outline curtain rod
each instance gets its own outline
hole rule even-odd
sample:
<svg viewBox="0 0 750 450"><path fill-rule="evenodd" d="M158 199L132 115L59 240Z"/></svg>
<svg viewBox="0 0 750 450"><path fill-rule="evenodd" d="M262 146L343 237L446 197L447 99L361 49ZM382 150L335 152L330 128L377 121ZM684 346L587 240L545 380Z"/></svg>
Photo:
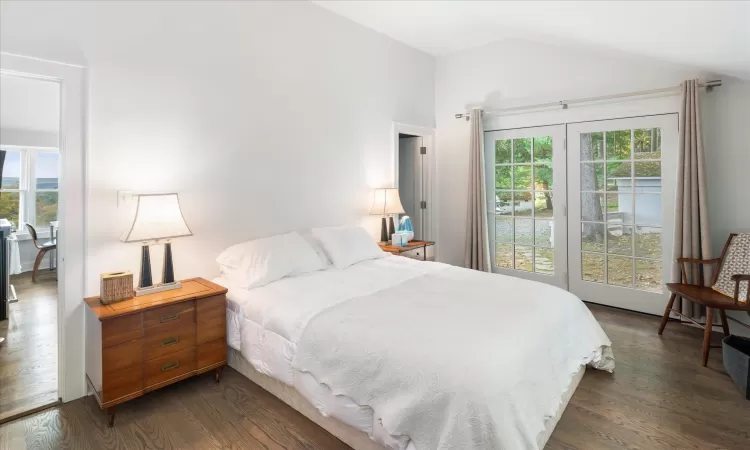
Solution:
<svg viewBox="0 0 750 450"><path fill-rule="evenodd" d="M494 114L535 109L558 107L562 109L567 109L569 105L615 99L649 95L671 92L681 89L679 85L671 87L655 89L601 96L591 97L536 104L532 105L482 111L483 114ZM704 88L710 92L713 88L722 86L722 80L711 80L704 83L699 83L699 87ZM456 119L464 118L469 121L469 113L459 113L454 115Z"/></svg>

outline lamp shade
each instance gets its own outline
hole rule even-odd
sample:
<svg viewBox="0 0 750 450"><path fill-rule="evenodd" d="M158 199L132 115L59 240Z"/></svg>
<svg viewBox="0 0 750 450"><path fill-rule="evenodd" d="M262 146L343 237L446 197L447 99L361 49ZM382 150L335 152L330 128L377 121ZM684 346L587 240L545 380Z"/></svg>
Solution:
<svg viewBox="0 0 750 450"><path fill-rule="evenodd" d="M370 215L378 215L401 214L405 212L401 203L399 193L397 188L380 188L374 190L374 198L372 206L371 205Z"/></svg>
<svg viewBox="0 0 750 450"><path fill-rule="evenodd" d="M193 235L185 221L180 208L178 196L175 192L168 194L145 194L137 195L137 202L135 216L132 224L120 239L124 242L139 242L188 236Z"/></svg>

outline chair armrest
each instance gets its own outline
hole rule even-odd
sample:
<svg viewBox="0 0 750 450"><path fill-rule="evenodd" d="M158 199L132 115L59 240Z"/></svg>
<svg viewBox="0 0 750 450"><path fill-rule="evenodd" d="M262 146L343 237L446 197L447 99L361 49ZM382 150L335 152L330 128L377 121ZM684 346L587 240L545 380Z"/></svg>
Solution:
<svg viewBox="0 0 750 450"><path fill-rule="evenodd" d="M688 278L687 275L686 266L685 268L686 263L693 263L701 265L717 265L721 262L721 258L708 259L688 258L677 258L677 262L680 264L682 280L681 279L682 283L687 283ZM696 280L696 283L700 283L702 280Z"/></svg>
<svg viewBox="0 0 750 450"><path fill-rule="evenodd" d="M736 274L731 277L731 279L737 282L742 281L750 281L750 275L748 275Z"/></svg>

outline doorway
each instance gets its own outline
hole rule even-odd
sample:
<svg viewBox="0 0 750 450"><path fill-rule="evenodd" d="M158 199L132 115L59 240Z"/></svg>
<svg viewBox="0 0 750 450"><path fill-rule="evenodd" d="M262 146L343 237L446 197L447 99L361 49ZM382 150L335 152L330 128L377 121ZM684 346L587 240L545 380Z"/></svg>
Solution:
<svg viewBox="0 0 750 450"><path fill-rule="evenodd" d="M662 313L667 300L661 289L671 266L675 175L677 147L677 114L657 115L485 132L485 146L488 219L493 271L543 282L568 290L586 301L658 315Z"/></svg>
<svg viewBox="0 0 750 450"><path fill-rule="evenodd" d="M0 233L2 237L2 253L0 285L0 366L0 423L59 402L58 334L58 298L57 255L58 202L60 191L61 154L59 150L60 130L61 86L59 82L2 73L0 77Z"/></svg>

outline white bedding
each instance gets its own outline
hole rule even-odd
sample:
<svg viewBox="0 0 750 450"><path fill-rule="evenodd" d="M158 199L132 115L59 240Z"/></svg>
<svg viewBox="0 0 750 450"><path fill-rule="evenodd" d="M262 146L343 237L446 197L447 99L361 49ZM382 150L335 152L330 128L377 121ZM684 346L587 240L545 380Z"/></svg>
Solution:
<svg viewBox="0 0 750 450"><path fill-rule="evenodd" d="M387 257L357 264L343 270L331 269L280 280L265 286L249 290L236 289L224 280L218 278L216 282L228 287L228 339L230 346L236 349L260 372L293 386L325 415L330 415L368 434L386 447L401 449L414 446L405 435L394 437L384 430L381 420L376 419L371 408L359 405L346 395L334 395L328 387L319 383L308 373L296 372L291 366L302 336L310 320L334 307L350 300L389 290L388 296L398 296L401 285L426 275L436 273L450 267L442 264L416 261L401 257ZM555 295L549 296L549 291L561 296L570 296L567 292L535 284L546 289L546 301L555 302ZM498 276L495 281L512 286L518 279ZM505 295L512 291L500 289ZM515 346L520 342L511 340Z"/></svg>

